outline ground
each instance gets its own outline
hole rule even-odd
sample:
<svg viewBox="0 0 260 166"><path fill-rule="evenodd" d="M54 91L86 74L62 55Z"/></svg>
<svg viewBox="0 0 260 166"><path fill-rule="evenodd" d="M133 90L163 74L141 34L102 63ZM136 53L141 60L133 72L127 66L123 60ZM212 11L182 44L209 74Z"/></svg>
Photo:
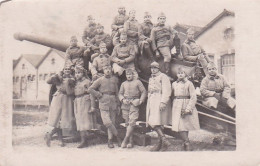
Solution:
<svg viewBox="0 0 260 166"><path fill-rule="evenodd" d="M108 149L106 144L92 145L86 148L82 149L77 149L78 142L74 143L67 143L65 147L59 147L57 139L52 141L52 145L49 149L45 144L44 139L43 139L45 131L46 123L48 115L48 108L47 107L43 108L18 108L14 109L13 114L13 148L15 152L22 153L23 151L38 152L46 152L51 149L63 153L70 151L81 151L96 152L98 151L116 152L126 151L124 152L135 151L148 151L152 146L150 145L145 147L143 146L136 146L132 149L123 149L117 147L113 149ZM213 144L213 139L218 134L213 133L203 130L196 131L190 132L190 140L194 151L230 151L235 150L235 146L232 146L224 144ZM170 151L182 151L182 140L174 138L169 136L168 138L173 145ZM152 132L148 134L152 136L152 144L156 142L156 133Z"/></svg>

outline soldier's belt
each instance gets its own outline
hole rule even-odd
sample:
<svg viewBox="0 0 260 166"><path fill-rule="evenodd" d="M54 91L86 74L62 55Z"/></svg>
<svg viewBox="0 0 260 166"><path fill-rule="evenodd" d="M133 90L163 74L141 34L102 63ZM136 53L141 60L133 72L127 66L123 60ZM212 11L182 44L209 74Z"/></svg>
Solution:
<svg viewBox="0 0 260 166"><path fill-rule="evenodd" d="M116 95L116 93L114 92L102 92L102 94L111 95Z"/></svg>
<svg viewBox="0 0 260 166"><path fill-rule="evenodd" d="M84 94L75 95L76 98L82 97L86 95L89 95L89 93L82 93Z"/></svg>
<svg viewBox="0 0 260 166"><path fill-rule="evenodd" d="M130 100L135 99L139 99L139 97L137 96L124 96L124 98Z"/></svg>
<svg viewBox="0 0 260 166"><path fill-rule="evenodd" d="M152 90L147 92L150 94L158 93L162 93L161 92L160 90Z"/></svg>
<svg viewBox="0 0 260 166"><path fill-rule="evenodd" d="M66 91L58 90L59 92L65 95L67 95Z"/></svg>
<svg viewBox="0 0 260 166"><path fill-rule="evenodd" d="M174 96L174 99L190 99L190 96Z"/></svg>

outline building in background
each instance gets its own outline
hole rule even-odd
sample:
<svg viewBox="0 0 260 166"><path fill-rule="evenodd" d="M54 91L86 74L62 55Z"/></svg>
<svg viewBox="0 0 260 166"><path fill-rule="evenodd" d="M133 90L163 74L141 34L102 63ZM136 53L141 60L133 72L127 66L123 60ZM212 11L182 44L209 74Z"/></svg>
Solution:
<svg viewBox="0 0 260 166"><path fill-rule="evenodd" d="M45 55L40 55L28 54L22 55L16 60L14 60L13 69L13 99L32 100L44 100L48 101L48 98L50 87L46 82L48 77L54 74L58 73L63 69L64 63L65 53L58 51L54 49L49 49Z"/></svg>

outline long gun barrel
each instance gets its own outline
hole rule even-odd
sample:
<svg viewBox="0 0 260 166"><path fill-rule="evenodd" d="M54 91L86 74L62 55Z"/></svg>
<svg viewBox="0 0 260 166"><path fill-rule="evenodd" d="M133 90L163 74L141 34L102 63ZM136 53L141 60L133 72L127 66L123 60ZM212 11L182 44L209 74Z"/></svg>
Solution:
<svg viewBox="0 0 260 166"><path fill-rule="evenodd" d="M32 35L21 33L15 33L14 36L15 39L18 40L22 41L24 40L29 41L33 43L35 43L52 48L56 49L63 52L66 52L66 50L69 46L69 44L70 43L61 41L50 39L47 38L34 35Z"/></svg>

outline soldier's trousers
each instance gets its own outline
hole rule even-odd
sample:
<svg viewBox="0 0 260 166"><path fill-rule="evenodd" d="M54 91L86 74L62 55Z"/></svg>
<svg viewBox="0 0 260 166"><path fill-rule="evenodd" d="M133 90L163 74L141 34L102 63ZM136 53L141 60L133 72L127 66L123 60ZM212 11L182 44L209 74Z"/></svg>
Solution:
<svg viewBox="0 0 260 166"><path fill-rule="evenodd" d="M209 61L210 61L207 55L198 55L198 61L201 65L206 76L208 74L207 67Z"/></svg>
<svg viewBox="0 0 260 166"><path fill-rule="evenodd" d="M161 54L164 58L164 62L170 62L171 60L171 52L169 47L159 47L158 49Z"/></svg>
<svg viewBox="0 0 260 166"><path fill-rule="evenodd" d="M116 114L116 110L100 110L101 116L103 123L108 129L108 138L111 139L113 138L113 135L117 136L118 134L116 127L115 129Z"/></svg>

